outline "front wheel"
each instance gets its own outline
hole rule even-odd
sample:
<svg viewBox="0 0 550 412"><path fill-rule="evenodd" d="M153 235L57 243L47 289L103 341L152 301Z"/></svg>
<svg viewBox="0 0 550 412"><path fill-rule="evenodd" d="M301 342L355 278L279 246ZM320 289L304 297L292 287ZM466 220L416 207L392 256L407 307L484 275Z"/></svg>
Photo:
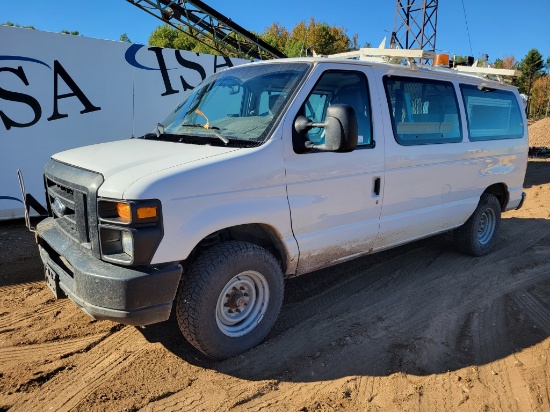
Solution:
<svg viewBox="0 0 550 412"><path fill-rule="evenodd" d="M490 252L494 245L499 231L501 218L501 207L497 198L493 194L484 193L481 197L478 206L470 218L460 227L455 230L455 243L458 249L463 253L474 256L481 256Z"/></svg>
<svg viewBox="0 0 550 412"><path fill-rule="evenodd" d="M205 252L193 264L180 285L176 298L176 314L179 327L186 339L196 348L211 358L224 359L243 352L261 342L273 326L281 308L284 290L282 269L274 256L265 249L254 244L240 241L231 241L218 244Z"/></svg>

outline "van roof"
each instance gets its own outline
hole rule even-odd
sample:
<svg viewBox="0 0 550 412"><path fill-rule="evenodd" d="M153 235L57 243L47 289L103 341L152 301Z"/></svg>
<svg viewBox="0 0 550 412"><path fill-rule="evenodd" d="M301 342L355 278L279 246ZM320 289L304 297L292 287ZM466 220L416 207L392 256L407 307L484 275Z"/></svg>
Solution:
<svg viewBox="0 0 550 412"><path fill-rule="evenodd" d="M398 71L402 74L408 72L419 73L427 75L436 74L450 76L454 78L461 78L467 80L478 80L484 82L490 82L494 85L504 85L516 88L509 84L508 78L520 75L520 72L512 70L500 69L481 67L459 66L452 68L415 63L409 56L407 64L402 64L395 62L395 57L389 61L379 61L373 60L346 58L335 55L332 56L301 57L259 61L254 63L264 63L264 64L284 62L307 62L317 64L325 64L329 63L357 65L388 69ZM401 60L407 58L403 57Z"/></svg>

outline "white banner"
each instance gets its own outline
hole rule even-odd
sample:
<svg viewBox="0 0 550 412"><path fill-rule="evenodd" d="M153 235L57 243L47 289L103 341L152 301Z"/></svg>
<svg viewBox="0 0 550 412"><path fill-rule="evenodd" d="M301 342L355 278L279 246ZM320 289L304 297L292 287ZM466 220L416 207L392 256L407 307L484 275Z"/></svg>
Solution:
<svg viewBox="0 0 550 412"><path fill-rule="evenodd" d="M228 67L248 62L244 60L120 42L109 41L12 27L0 26L0 220L23 217L23 209L16 171L22 169L25 179L26 190L45 206L44 188L42 179L43 167L51 155L60 151L85 145L140 136L151 131L181 100L185 92L193 88L207 76Z"/></svg>

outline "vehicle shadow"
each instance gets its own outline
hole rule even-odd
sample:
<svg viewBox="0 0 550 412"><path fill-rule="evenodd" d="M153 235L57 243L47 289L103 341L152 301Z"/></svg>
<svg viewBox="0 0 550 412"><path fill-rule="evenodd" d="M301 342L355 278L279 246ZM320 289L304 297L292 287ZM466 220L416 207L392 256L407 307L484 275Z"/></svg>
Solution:
<svg viewBox="0 0 550 412"><path fill-rule="evenodd" d="M33 233L28 230L23 219L4 221L0 221L0 287L42 280L44 279L44 272L43 267ZM31 223L34 225L39 221L32 218Z"/></svg>
<svg viewBox="0 0 550 412"><path fill-rule="evenodd" d="M542 160L544 159L536 159L530 158L528 162L527 169L526 177L524 183L524 188L528 188L548 183L550 183L550 159Z"/></svg>
<svg viewBox="0 0 550 412"><path fill-rule="evenodd" d="M192 364L244 379L253 380L277 379L282 381L305 382L335 379L347 376L386 376L396 372L418 375L434 374L492 362L538 343L550 336L550 258L547 252L550 246L550 220L509 218L503 219L502 232L495 251L487 256L476 258L462 255L455 251L452 234L447 233L286 281L285 300L278 322L264 343L239 356L220 362L207 359L186 343L177 330L177 324L172 318L168 323L142 328L142 333L149 341L162 343L168 350Z"/></svg>

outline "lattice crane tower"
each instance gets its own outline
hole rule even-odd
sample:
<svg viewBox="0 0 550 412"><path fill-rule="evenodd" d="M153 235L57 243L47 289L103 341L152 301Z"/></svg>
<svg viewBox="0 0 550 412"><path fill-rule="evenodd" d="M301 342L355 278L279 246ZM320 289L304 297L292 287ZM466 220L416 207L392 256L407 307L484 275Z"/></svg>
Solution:
<svg viewBox="0 0 550 412"><path fill-rule="evenodd" d="M391 45L392 48L410 49L419 49L429 51L435 51L436 45L436 34L437 18L438 0L396 0L396 7L394 29L392 34Z"/></svg>

